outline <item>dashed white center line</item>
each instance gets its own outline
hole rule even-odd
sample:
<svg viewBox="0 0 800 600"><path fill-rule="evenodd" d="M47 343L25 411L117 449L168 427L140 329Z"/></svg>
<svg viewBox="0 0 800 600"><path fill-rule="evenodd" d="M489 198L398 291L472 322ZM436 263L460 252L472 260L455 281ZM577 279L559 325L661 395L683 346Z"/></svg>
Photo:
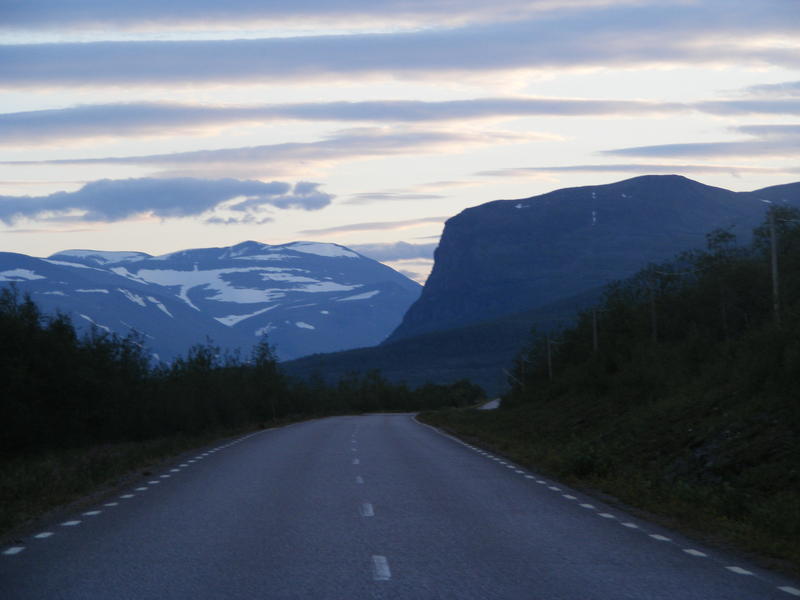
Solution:
<svg viewBox="0 0 800 600"><path fill-rule="evenodd" d="M693 549L683 549L683 553L684 552L690 555L698 557L707 557L707 554L697 550Z"/></svg>
<svg viewBox="0 0 800 600"><path fill-rule="evenodd" d="M170 472L175 473L180 471L180 469L176 468L172 469L171 468Z"/></svg>
<svg viewBox="0 0 800 600"><path fill-rule="evenodd" d="M613 519L617 518L613 515L608 513L598 513L598 516L608 519Z"/></svg>
<svg viewBox="0 0 800 600"><path fill-rule="evenodd" d="M800 597L800 589L788 586L783 586L785 587L779 587L778 589L784 592L794 596Z"/></svg>
<svg viewBox="0 0 800 600"><path fill-rule="evenodd" d="M566 499L572 500L576 500L577 498L574 496L566 494L561 495Z"/></svg>
<svg viewBox="0 0 800 600"><path fill-rule="evenodd" d="M372 555L373 567L373 579L377 581L385 581L391 579L391 572L386 557L378 555Z"/></svg>
<svg viewBox="0 0 800 600"><path fill-rule="evenodd" d="M79 520L71 520L73 521L68 521L61 523L61 526L66 527L76 526L80 524L82 522Z"/></svg>
<svg viewBox="0 0 800 600"><path fill-rule="evenodd" d="M543 480L536 480L536 483L542 485L546 485L547 482Z"/></svg>
<svg viewBox="0 0 800 600"><path fill-rule="evenodd" d="M585 503L584 504L580 504L579 506L587 509L595 509L595 506L591 504Z"/></svg>
<svg viewBox="0 0 800 600"><path fill-rule="evenodd" d="M2 553L5 555L13 555L17 554L21 552L26 548L23 547L18 546L14 547L10 547Z"/></svg>
<svg viewBox="0 0 800 600"><path fill-rule="evenodd" d="M37 534L33 537L37 539L45 539L54 535L53 532L42 532L38 534Z"/></svg>
<svg viewBox="0 0 800 600"><path fill-rule="evenodd" d="M359 476L356 476L355 480L357 484L363 484L364 482L364 481L363 477Z"/></svg>
<svg viewBox="0 0 800 600"><path fill-rule="evenodd" d="M122 499L127 499L132 498L136 495L132 494L125 494L120 496L118 496Z"/></svg>
<svg viewBox="0 0 800 600"><path fill-rule="evenodd" d="M149 489L146 487L139 487L134 489L136 490L134 491L146 491Z"/></svg>
<svg viewBox="0 0 800 600"><path fill-rule="evenodd" d="M155 485L160 483L160 481L156 480L153 480L146 482L151 485Z"/></svg>
<svg viewBox="0 0 800 600"><path fill-rule="evenodd" d="M363 503L361 506L361 515L365 517L373 517L374 515L374 511L373 507L371 503Z"/></svg>
<svg viewBox="0 0 800 600"><path fill-rule="evenodd" d="M167 474L164 474L159 477L163 478L170 478L171 476Z"/></svg>
<svg viewBox="0 0 800 600"><path fill-rule="evenodd" d="M184 463L178 466L182 467L180 468L185 468L189 466L187 463Z"/></svg>
<svg viewBox="0 0 800 600"><path fill-rule="evenodd" d="M659 541L671 541L671 538L662 535L656 534L650 534L649 537Z"/></svg>
<svg viewBox="0 0 800 600"><path fill-rule="evenodd" d="M535 479L535 477L531 475L525 475L525 478L530 479Z"/></svg>
<svg viewBox="0 0 800 600"><path fill-rule="evenodd" d="M106 507L114 507L119 505L119 503L117 502L111 502L103 504Z"/></svg>
<svg viewBox="0 0 800 600"><path fill-rule="evenodd" d="M90 511L82 513L84 517L85 516L94 516L98 515L102 513L102 511L98 510L93 510L95 511Z"/></svg>
<svg viewBox="0 0 800 600"><path fill-rule="evenodd" d="M548 486L548 490L549 489L553 491L561 491L561 489L555 486Z"/></svg>
<svg viewBox="0 0 800 600"><path fill-rule="evenodd" d="M726 566L725 568L730 571L737 574L744 575L753 575L753 573L752 572L737 566Z"/></svg>
<svg viewBox="0 0 800 600"><path fill-rule="evenodd" d="M628 522L625 522L621 523L622 526L633 529L639 529L639 526L634 523Z"/></svg>
<svg viewBox="0 0 800 600"><path fill-rule="evenodd" d="M515 473L520 474L524 474L524 472L520 470L515 470Z"/></svg>

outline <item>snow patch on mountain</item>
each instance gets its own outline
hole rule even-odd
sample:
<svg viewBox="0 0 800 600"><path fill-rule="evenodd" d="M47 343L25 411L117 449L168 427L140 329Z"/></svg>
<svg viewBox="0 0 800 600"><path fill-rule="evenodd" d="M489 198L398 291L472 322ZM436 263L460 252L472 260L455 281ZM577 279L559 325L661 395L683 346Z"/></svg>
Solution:
<svg viewBox="0 0 800 600"><path fill-rule="evenodd" d="M142 297L128 290L120 288L116 289L132 302L142 307L146 307L146 303Z"/></svg>
<svg viewBox="0 0 800 600"><path fill-rule="evenodd" d="M102 325L96 322L90 317L84 314L79 314L79 316L88 321L92 324L108 333L113 333L111 329L111 328L108 327L104 325Z"/></svg>
<svg viewBox="0 0 800 600"><path fill-rule="evenodd" d="M380 294L380 290L375 290L364 293L346 297L337 299L338 302L349 301L361 300L368 299Z"/></svg>
<svg viewBox="0 0 800 600"><path fill-rule="evenodd" d="M174 318L171 312L167 309L165 305L157 299L151 296L148 296L147 299L152 303L160 310L169 316L169 317Z"/></svg>
<svg viewBox="0 0 800 600"><path fill-rule="evenodd" d="M32 280L45 279L45 277L27 269L19 268L0 272L0 281L28 281Z"/></svg>
<svg viewBox="0 0 800 600"><path fill-rule="evenodd" d="M260 314L262 314L279 306L280 305L276 304L248 314L242 315L231 315L224 317L217 317L214 319L230 328L238 323Z"/></svg>
<svg viewBox="0 0 800 600"><path fill-rule="evenodd" d="M135 260L139 260L150 257L150 255L140 252L114 251L102 251L78 249L71 249L56 253L51 256L70 257L88 259L100 265Z"/></svg>
<svg viewBox="0 0 800 600"><path fill-rule="evenodd" d="M310 242L296 242L284 246L287 248L299 252L327 257L338 257L359 258L359 255L341 246L335 244L331 244Z"/></svg>

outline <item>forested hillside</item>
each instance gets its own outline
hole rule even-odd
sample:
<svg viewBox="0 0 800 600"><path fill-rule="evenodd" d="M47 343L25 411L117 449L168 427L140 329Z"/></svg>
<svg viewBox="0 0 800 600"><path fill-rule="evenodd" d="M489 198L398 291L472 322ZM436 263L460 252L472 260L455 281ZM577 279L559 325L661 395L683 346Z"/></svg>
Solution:
<svg viewBox="0 0 800 600"><path fill-rule="evenodd" d="M731 233L720 229L708 235L708 250L685 253L671 261L646 268L633 277L608 287L602 304L581 314L576 326L555 335L532 334L528 348L518 356L512 374L512 388L498 411L452 411L428 415L429 421L477 437L524 462L568 480L600 488L625 500L768 554L800 562L800 410L796 392L800 381L800 211L779 207L774 209L774 237L768 221L756 229L751 246L737 246ZM773 263L778 275L777 296L773 296Z"/></svg>
<svg viewBox="0 0 800 600"><path fill-rule="evenodd" d="M196 346L169 365L152 362L142 340L134 335L122 338L96 329L81 338L66 316L46 317L30 298L22 298L13 287L0 290L0 532L46 508L90 491L93 487L121 474L120 470L138 467L141 449L155 444L169 454L235 431L305 418L372 411L407 411L472 404L483 398L480 388L464 381L448 385L423 385L412 391L401 384L390 384L377 372L342 377L337 383L296 382L283 374L265 338L248 357L223 352L211 342Z"/></svg>

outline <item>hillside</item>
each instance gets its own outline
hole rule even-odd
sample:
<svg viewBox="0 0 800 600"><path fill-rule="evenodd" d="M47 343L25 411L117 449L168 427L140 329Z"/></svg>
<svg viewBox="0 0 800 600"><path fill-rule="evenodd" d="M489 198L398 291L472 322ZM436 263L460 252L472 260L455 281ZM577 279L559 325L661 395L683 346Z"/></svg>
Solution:
<svg viewBox="0 0 800 600"><path fill-rule="evenodd" d="M414 388L429 382L448 384L465 379L481 386L489 396L496 396L508 389L508 370L515 356L526 342L532 326L542 332L560 329L572 323L579 310L592 305L600 298L601 290L592 290L579 296L565 299L546 306L458 328L428 333L372 347L349 350L343 352L313 355L282 363L282 367L289 376L310 379L319 376L330 384L351 373L378 370L391 382L403 382Z"/></svg>
<svg viewBox="0 0 800 600"><path fill-rule="evenodd" d="M563 189L521 200L498 200L468 209L447 221L435 258L434 268L419 299L413 304L387 342L437 330L449 329L543 306L629 276L649 262L665 260L679 252L703 246L705 233L717 228L726 228L746 242L751 229L761 221L766 206L762 199L800 204L800 183L745 193L737 193L703 184L677 175L638 177L607 185Z"/></svg>
<svg viewBox="0 0 800 600"><path fill-rule="evenodd" d="M266 333L279 358L288 359L308 354L378 344L396 327L409 305L418 297L420 286L391 268L336 244L297 242L273 246L250 241L229 247L192 249L155 257L141 252L107 252L92 250L66 250L42 259L14 253L0 253L0 285L14 283L21 292L29 293L41 308L50 314L60 311L70 315L81 332L93 327L122 336L138 331L155 359L168 360L185 353L193 345L211 338L220 348L247 353Z"/></svg>
<svg viewBox="0 0 800 600"><path fill-rule="evenodd" d="M693 529L704 531L770 557L788 559L800 571L800 407L795 394L800 380L800 210L776 210L779 273L781 280L778 319L771 298L769 227L759 227L751 248L736 247L724 232L711 236L708 252L694 252L644 271L610 288L599 307L598 344L594 350L591 314L585 313L558 338L548 360L547 342L535 336L514 364L516 383L497 411L451 411L428 415L428 421L487 444L531 466L577 484L593 487Z"/></svg>
<svg viewBox="0 0 800 600"><path fill-rule="evenodd" d="M678 252L704 246L707 232L724 227L745 243L763 216L767 200L777 203L800 205L800 183L771 187L756 192L738 193L708 186L679 176L645 176L607 185L565 189L522 200L501 200L470 208L448 221L435 257L434 269L419 298L405 314L402 324L378 347L357 349L340 353L308 356L285 364L288 373L305 378L318 374L330 382L349 372L379 369L388 379L418 385L430 381L446 384L466 377L479 384L491 395L505 391L508 379L504 371L524 344L531 326L544 333L571 324L578 310L594 304L604 284L630 276L650 262L668 259Z"/></svg>

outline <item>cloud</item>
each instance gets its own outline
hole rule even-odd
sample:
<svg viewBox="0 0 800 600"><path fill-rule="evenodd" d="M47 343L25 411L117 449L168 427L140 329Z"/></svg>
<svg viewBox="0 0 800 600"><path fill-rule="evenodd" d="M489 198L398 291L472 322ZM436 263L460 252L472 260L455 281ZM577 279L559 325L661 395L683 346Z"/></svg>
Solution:
<svg viewBox="0 0 800 600"><path fill-rule="evenodd" d="M42 218L66 221L75 220L94 222L115 222L146 215L164 219L197 216L220 208L227 216L210 216L213 222L246 223L264 219L263 210L268 208L318 210L328 205L334 196L320 191L317 184L302 182L293 185L282 182L245 181L232 179L210 180L185 178L173 179L138 179L94 181L73 192L59 192L44 196L0 196L0 221L10 225L24 218Z"/></svg>
<svg viewBox="0 0 800 600"><path fill-rule="evenodd" d="M685 143L644 146L616 149L603 152L605 154L620 156L655 157L743 158L754 157L791 157L800 155L800 125L788 124L790 125L761 125L736 127L734 130L757 139L738 141Z"/></svg>
<svg viewBox="0 0 800 600"><path fill-rule="evenodd" d="M175 134L203 134L220 128L249 123L266 123L276 121L321 121L399 123L423 123L542 116L574 117L595 116L639 117L698 112L716 115L765 114L800 115L800 99L762 99L710 101L691 103L602 100L562 98L507 97L432 102L385 100L378 101L275 104L248 106L228 106L151 102L87 105L65 108L0 114L0 144L31 145L100 138L168 136Z"/></svg>
<svg viewBox="0 0 800 600"><path fill-rule="evenodd" d="M800 96L800 81L792 81L773 84L767 84L752 86L745 88L745 92L757 96L780 96L784 97L789 96Z"/></svg>
<svg viewBox="0 0 800 600"><path fill-rule="evenodd" d="M0 81L5 88L32 86L119 86L230 83L279 83L288 80L337 79L380 75L393 78L426 77L505 70L604 67L642 67L670 65L800 66L800 49L781 41L796 35L797 0L707 0L703 2L618 5L583 11L572 10L558 11L519 21L444 28L427 28L406 32L226 40L85 42L77 43L9 44L0 46Z"/></svg>
<svg viewBox="0 0 800 600"><path fill-rule="evenodd" d="M434 251L437 247L439 243L415 244L400 241L393 243L359 244L347 246L355 251L381 262L414 259L432 259Z"/></svg>
<svg viewBox="0 0 800 600"><path fill-rule="evenodd" d="M517 0L496 0L489 5L481 0L468 0L431 2L424 0L383 0L379 2L364 2L360 0L305 0L301 2L237 0L171 0L167 3L160 0L83 0L79 3L62 0L26 0L5 6L0 28L26 28L30 30L68 27L81 29L110 28L159 30L166 27L192 26L207 29L233 26L244 29L279 23L296 21L316 23L346 22L352 27L354 22L380 23L388 19L406 21L413 24L497 20L557 9L620 3L620 0L538 0L534 3L521 3Z"/></svg>
<svg viewBox="0 0 800 600"><path fill-rule="evenodd" d="M450 216L436 216L434 217L426 217L408 220L396 221L356 223L345 225L319 229L312 229L298 232L305 235L313 235L318 236L369 231L389 231L402 230L429 224L437 224L444 223Z"/></svg>
<svg viewBox="0 0 800 600"><path fill-rule="evenodd" d="M600 164L535 167L522 167L483 171L475 174L480 176L499 177L528 177L540 175L575 172L586 173L625 173L648 174L729 174L733 176L738 176L744 174L767 174L800 173L800 168L760 167L754 167L730 165L675 164L632 163L624 164Z"/></svg>
<svg viewBox="0 0 800 600"><path fill-rule="evenodd" d="M374 202L397 201L406 201L429 200L445 198L446 196L442 195L399 191L393 192L376 192L356 193L343 203L348 204L366 204Z"/></svg>
<svg viewBox="0 0 800 600"><path fill-rule="evenodd" d="M319 141L161 154L120 157L84 158L30 161L5 161L0 164L15 165L77 165L120 164L148 166L166 170L161 173L172 177L213 173L245 175L262 178L267 173L283 172L302 168L305 172L313 165L330 165L344 160L448 150L461 151L465 146L504 143L514 143L539 139L552 139L552 137L529 133L491 132L399 130L388 128L362 128L343 131Z"/></svg>

